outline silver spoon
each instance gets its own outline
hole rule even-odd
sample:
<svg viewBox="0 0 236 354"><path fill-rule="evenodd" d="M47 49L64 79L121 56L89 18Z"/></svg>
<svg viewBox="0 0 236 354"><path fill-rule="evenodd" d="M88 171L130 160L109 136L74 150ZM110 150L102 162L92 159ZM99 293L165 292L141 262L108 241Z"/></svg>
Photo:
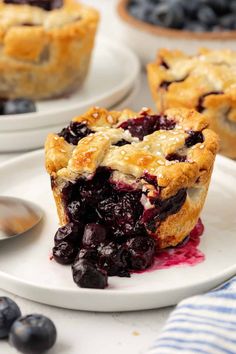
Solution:
<svg viewBox="0 0 236 354"><path fill-rule="evenodd" d="M43 212L38 206L31 202L21 199L13 197L6 197L0 196L0 241L21 235L23 233L29 230L39 223L43 216Z"/></svg>

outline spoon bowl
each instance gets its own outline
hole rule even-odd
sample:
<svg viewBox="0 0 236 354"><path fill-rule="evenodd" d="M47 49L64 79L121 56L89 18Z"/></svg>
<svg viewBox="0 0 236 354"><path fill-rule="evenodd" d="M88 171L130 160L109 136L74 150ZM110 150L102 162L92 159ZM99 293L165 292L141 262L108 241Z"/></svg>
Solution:
<svg viewBox="0 0 236 354"><path fill-rule="evenodd" d="M0 241L21 235L35 226L40 222L43 216L43 212L37 205L32 202L25 200L19 198L11 197L0 196Z"/></svg>

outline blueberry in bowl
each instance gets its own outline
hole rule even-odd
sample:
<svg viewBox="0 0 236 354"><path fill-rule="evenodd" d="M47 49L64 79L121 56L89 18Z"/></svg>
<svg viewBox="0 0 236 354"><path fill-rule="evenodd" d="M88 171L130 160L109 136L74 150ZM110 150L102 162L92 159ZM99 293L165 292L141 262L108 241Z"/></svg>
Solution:
<svg viewBox="0 0 236 354"><path fill-rule="evenodd" d="M118 4L118 13L123 25L123 30L120 31L119 37L138 53L144 64L153 59L158 48L167 47L173 49L187 50L190 54L195 51L200 47L221 48L236 48L236 24L235 20L236 12L235 0L196 0L192 1L184 0L158 0L154 1L150 0L120 0Z"/></svg>
<svg viewBox="0 0 236 354"><path fill-rule="evenodd" d="M157 250L171 246L175 247L185 239L196 225L205 200L218 147L218 139L215 133L208 128L208 122L201 113L183 108L166 110L161 114L157 114L146 107L137 113L127 109L120 112L110 112L105 109L94 107L84 114L75 118L72 124L78 127L71 132L71 124L57 134L49 134L45 144L46 168L51 178L51 184L61 226L55 237L55 247L61 247L60 241L64 242L65 259L74 247L75 252L68 263L72 262L72 272L75 283L81 287L104 289L107 283L107 276L129 277L133 272L146 270L153 264ZM80 229L74 232L79 221Z"/></svg>

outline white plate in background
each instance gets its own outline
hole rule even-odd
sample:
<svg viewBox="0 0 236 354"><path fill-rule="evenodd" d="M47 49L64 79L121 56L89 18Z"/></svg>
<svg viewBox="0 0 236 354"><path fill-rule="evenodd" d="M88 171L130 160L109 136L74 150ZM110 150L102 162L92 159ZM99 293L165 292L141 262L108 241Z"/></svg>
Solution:
<svg viewBox="0 0 236 354"><path fill-rule="evenodd" d="M205 261L193 267L189 266L182 266L138 274L134 274L129 278L109 277L109 288L103 290L91 289L81 289L73 283L70 266L62 266L49 259L50 252L53 244L53 237L58 226L58 220L50 187L50 180L44 169L44 154L42 150L24 155L0 166L0 195L7 195L24 198L36 202L44 211L44 220L35 229L20 237L0 243L0 287L17 295L36 301L65 308L94 311L125 311L149 309L173 305L185 297L206 291L216 286L236 274L236 260L235 256L236 242L236 224L235 211L236 189L236 163L218 155L206 205L202 214L202 218L206 228L204 235L201 240L200 249L207 256Z"/></svg>
<svg viewBox="0 0 236 354"><path fill-rule="evenodd" d="M103 106L109 108L122 100L125 96L133 87L138 78L140 71L140 63L136 56L132 51L116 41L112 41L98 37L96 47L95 45L90 71L86 80L81 88L76 92L66 98L42 101L36 103L37 107L37 112L24 114L0 116L0 132L8 131L29 130L52 125L64 125L70 121L73 116L81 114L92 106Z"/></svg>
<svg viewBox="0 0 236 354"><path fill-rule="evenodd" d="M0 132L0 152L4 153L9 152L14 152L25 151L39 148L43 147L47 134L54 132L56 133L61 131L62 128L68 125L73 116L71 116L68 122L55 125L50 125L43 127L32 129L12 131L6 131ZM140 87L140 82L138 79L134 84L134 86L130 92L126 93L122 100L118 102L114 107L111 107L111 109L118 109L116 110L127 108L138 92Z"/></svg>

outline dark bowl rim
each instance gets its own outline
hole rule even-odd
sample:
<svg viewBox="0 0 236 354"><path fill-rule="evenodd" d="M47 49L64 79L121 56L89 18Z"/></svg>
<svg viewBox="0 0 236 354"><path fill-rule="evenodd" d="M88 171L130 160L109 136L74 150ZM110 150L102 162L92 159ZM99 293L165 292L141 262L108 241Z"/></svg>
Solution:
<svg viewBox="0 0 236 354"><path fill-rule="evenodd" d="M194 40L192 39L205 40L223 40L236 39L236 31L209 32L203 32L199 33L190 31L174 29L169 29L155 25L153 25L137 19L131 15L127 10L127 5L130 0L119 0L117 7L117 11L121 19L130 25L135 28L153 35L172 38Z"/></svg>

